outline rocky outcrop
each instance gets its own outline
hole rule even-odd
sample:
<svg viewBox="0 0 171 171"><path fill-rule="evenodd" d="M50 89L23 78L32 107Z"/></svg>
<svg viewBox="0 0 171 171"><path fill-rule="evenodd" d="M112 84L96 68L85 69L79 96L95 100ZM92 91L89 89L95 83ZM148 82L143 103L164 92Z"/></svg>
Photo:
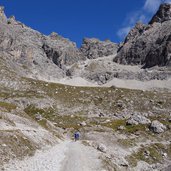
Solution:
<svg viewBox="0 0 171 171"><path fill-rule="evenodd" d="M132 40L139 36L143 33L146 27L146 25L142 24L144 23L139 22L138 23L137 22L134 28L134 29L131 30L128 34L126 38L124 43L127 43L129 41L134 41Z"/></svg>
<svg viewBox="0 0 171 171"><path fill-rule="evenodd" d="M6 22L7 20L7 18L4 12L4 7L2 6L0 6L0 21Z"/></svg>
<svg viewBox="0 0 171 171"><path fill-rule="evenodd" d="M131 30L126 38L124 43L122 47L118 50L118 53L114 61L119 63L126 64L142 65L144 69L145 68L149 68L157 65L160 66L170 66L171 64L171 22L170 18L171 14L171 4L165 4L161 5L157 13L156 14L147 26L144 25L139 23Z"/></svg>
<svg viewBox="0 0 171 171"><path fill-rule="evenodd" d="M52 60L56 65L63 69L65 65L70 65L75 63L81 60L85 60L87 58L77 49L76 44L60 36L55 33L53 33L46 39L45 39L42 47L48 58Z"/></svg>
<svg viewBox="0 0 171 171"><path fill-rule="evenodd" d="M163 22L171 20L171 4L162 4L157 12L153 17L149 23L150 24L152 24L156 22L160 23L164 23Z"/></svg>
<svg viewBox="0 0 171 171"><path fill-rule="evenodd" d="M101 41L97 39L93 38L89 39L90 38L84 38L80 50L84 55L85 56L89 59L95 59L95 58L107 56L116 54L117 52L118 46L120 45L110 42L112 41L107 40L105 41Z"/></svg>
<svg viewBox="0 0 171 171"><path fill-rule="evenodd" d="M80 60L84 60L85 58L81 52L78 49L75 44L69 40L62 37L55 33L48 36L46 36L32 29L17 21L14 16L7 19L5 15L2 6L0 9L0 28L1 26L0 33L0 56L8 56L15 66L16 64L28 66L26 67L35 74L40 75L43 77L53 77L57 78L65 76L65 65L70 65Z"/></svg>
<svg viewBox="0 0 171 171"><path fill-rule="evenodd" d="M151 123L150 119L149 119L144 116L135 114L136 115L131 116L127 121L127 123L126 121L127 125L132 125L145 124L150 124Z"/></svg>
<svg viewBox="0 0 171 171"><path fill-rule="evenodd" d="M162 133L167 129L166 126L159 122L160 121L155 120L151 123L150 128L154 133Z"/></svg>
<svg viewBox="0 0 171 171"><path fill-rule="evenodd" d="M105 153L106 153L107 149L107 147L103 144L98 144L97 149L102 152Z"/></svg>

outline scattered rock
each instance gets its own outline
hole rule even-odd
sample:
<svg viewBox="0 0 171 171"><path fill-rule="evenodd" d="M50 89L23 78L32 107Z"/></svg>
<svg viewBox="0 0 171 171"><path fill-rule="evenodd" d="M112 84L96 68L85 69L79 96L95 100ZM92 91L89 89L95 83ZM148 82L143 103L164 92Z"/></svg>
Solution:
<svg viewBox="0 0 171 171"><path fill-rule="evenodd" d="M117 103L117 107L121 108L125 108L126 107L123 101L119 100Z"/></svg>
<svg viewBox="0 0 171 171"><path fill-rule="evenodd" d="M115 90L117 87L114 85L113 84L110 88Z"/></svg>
<svg viewBox="0 0 171 171"><path fill-rule="evenodd" d="M104 121L104 123L108 123L112 121L109 119L108 119Z"/></svg>
<svg viewBox="0 0 171 171"><path fill-rule="evenodd" d="M99 117L104 117L105 115L104 114L100 112Z"/></svg>
<svg viewBox="0 0 171 171"><path fill-rule="evenodd" d="M162 153L162 156L166 158L167 157L167 153Z"/></svg>
<svg viewBox="0 0 171 171"><path fill-rule="evenodd" d="M136 114L132 116L131 115L130 119L128 119L126 123L128 124L126 125L132 125L145 124L150 124L151 123L150 119L146 118L147 117L140 115Z"/></svg>
<svg viewBox="0 0 171 171"><path fill-rule="evenodd" d="M42 115L40 114L36 114L35 117L36 120L39 121L43 119Z"/></svg>
<svg viewBox="0 0 171 171"><path fill-rule="evenodd" d="M86 126L87 125L85 121L84 121L80 123L80 126Z"/></svg>
<svg viewBox="0 0 171 171"><path fill-rule="evenodd" d="M129 165L127 161L126 161L124 157L120 157L122 158L118 158L118 164L123 167L128 167Z"/></svg>
<svg viewBox="0 0 171 171"><path fill-rule="evenodd" d="M7 147L7 145L6 144L2 144L3 147Z"/></svg>
<svg viewBox="0 0 171 171"><path fill-rule="evenodd" d="M153 121L152 122L150 126L150 130L151 130L155 133L162 133L167 129L166 126L159 122L160 121L155 120Z"/></svg>
<svg viewBox="0 0 171 171"><path fill-rule="evenodd" d="M103 144L98 144L97 149L102 152L105 153L107 152L107 149L105 145Z"/></svg>
<svg viewBox="0 0 171 171"><path fill-rule="evenodd" d="M119 130L124 130L127 129L123 126L120 126L116 129Z"/></svg>

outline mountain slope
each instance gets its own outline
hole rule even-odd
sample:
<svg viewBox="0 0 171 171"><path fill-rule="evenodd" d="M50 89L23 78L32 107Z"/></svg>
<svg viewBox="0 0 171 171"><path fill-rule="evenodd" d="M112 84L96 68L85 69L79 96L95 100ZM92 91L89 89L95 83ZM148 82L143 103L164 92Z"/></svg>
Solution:
<svg viewBox="0 0 171 171"><path fill-rule="evenodd" d="M81 54L74 43L60 36L53 32L50 36L43 35L37 31L34 30L15 20L13 16L7 19L5 15L2 6L0 10L1 11L0 26L1 26L0 33L0 57L9 60L14 63L12 64L20 67L22 75L28 75L24 72L28 72L31 75L40 75L43 77L52 77L59 78L65 76L65 65L73 64L75 62L79 60L84 60L85 57Z"/></svg>
<svg viewBox="0 0 171 171"><path fill-rule="evenodd" d="M124 43L122 47L120 48L116 57L113 61L124 64L130 64L143 65L143 68L149 68L157 65L160 66L170 66L171 64L171 4L162 4L159 9L155 16L152 19L148 25L144 25L140 23L139 23L131 30L126 38Z"/></svg>
<svg viewBox="0 0 171 171"><path fill-rule="evenodd" d="M165 28L169 35L168 26L170 29L170 21L162 21L163 23L153 23L148 30L143 24L138 24L135 29L130 32L126 39L124 44L117 53L118 45L108 41L103 42L96 39L88 39L84 40L81 50L77 49L74 43L54 33L49 36L45 36L17 21L12 17L7 19L2 8L0 8L0 138L0 171L5 168L13 170L19 169L23 167L27 170L31 169L28 161L35 163L32 170L36 170L41 168L56 169L61 165L63 170L72 169L73 161L69 161L73 156L74 160L81 159L76 167L85 168L87 171L93 162L94 170L98 167L107 171L116 170L144 170L148 171L159 170L163 170L170 167L171 161L171 145L170 141L171 133L171 98L170 85L171 71L169 67L158 67L147 69L141 69L142 65L135 66L127 65L123 65L113 62L113 59L117 54L116 59L121 60L125 53L118 59L119 55L126 47L132 53L128 46L131 41L131 47L144 35L149 34L149 38L156 40L156 36L159 30L163 33ZM80 142L68 144L65 138L73 139L73 134L78 128L81 134ZM161 34L162 41L161 50L166 44L165 36ZM133 63L139 64L132 54L129 59ZM150 90L143 87L146 83L150 84ZM72 84L71 86L65 85L65 80ZM156 83L159 89L154 89ZM123 88L123 82L125 87L129 87L129 89ZM161 57L160 52L156 58ZM91 82L88 87L86 82ZM64 140L65 143L57 144ZM49 146L50 150L44 151ZM133 85L136 90L130 84L130 80ZM161 66L165 65L162 60ZM147 48L142 44L142 48ZM147 29L144 33L140 32ZM63 160L66 153L66 159ZM56 83L61 81L62 84ZM161 59L165 59L164 55ZM69 82L74 80L77 82Z"/></svg>

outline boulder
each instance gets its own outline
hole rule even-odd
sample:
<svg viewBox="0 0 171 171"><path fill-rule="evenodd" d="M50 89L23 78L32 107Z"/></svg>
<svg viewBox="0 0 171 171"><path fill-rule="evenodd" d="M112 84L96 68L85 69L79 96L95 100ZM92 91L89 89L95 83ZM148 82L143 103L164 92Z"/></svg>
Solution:
<svg viewBox="0 0 171 171"><path fill-rule="evenodd" d="M86 126L87 125L85 121L84 121L80 123L80 126Z"/></svg>
<svg viewBox="0 0 171 171"><path fill-rule="evenodd" d="M124 130L127 129L123 126L120 126L116 129L119 130Z"/></svg>
<svg viewBox="0 0 171 171"><path fill-rule="evenodd" d="M166 126L159 122L160 121L155 120L153 121L152 122L150 126L150 130L151 130L155 133L162 133L167 129Z"/></svg>
<svg viewBox="0 0 171 171"><path fill-rule="evenodd" d="M35 117L36 120L39 121L43 119L42 115L40 114L36 114Z"/></svg>
<svg viewBox="0 0 171 171"><path fill-rule="evenodd" d="M126 123L128 124L126 125L131 125L146 124L150 124L151 123L150 119L146 118L146 117L139 114L135 114L129 118Z"/></svg>
<svg viewBox="0 0 171 171"><path fill-rule="evenodd" d="M103 144L98 144L97 149L102 152L105 153L107 152L107 147Z"/></svg>

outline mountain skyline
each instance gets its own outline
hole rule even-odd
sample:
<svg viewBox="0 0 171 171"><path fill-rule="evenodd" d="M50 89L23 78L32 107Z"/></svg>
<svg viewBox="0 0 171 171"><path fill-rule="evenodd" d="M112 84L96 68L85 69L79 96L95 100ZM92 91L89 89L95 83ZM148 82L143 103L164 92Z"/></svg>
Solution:
<svg viewBox="0 0 171 171"><path fill-rule="evenodd" d="M91 0L86 1L82 0L81 1L75 0L77 1L72 2L68 0L62 1L58 0L58 1L53 0L40 2L31 0L28 2L19 1L11 2L4 0L2 0L0 4L5 7L5 12L8 17L15 13L16 19L37 30L44 34L48 35L52 32L56 32L61 35L75 42L76 42L77 46L80 46L84 37L94 37L103 40L109 39L114 42L119 42L123 41L130 29L134 26L136 22L141 21L144 23L148 23L148 22L154 14L160 5L164 1L160 0L141 0L139 1L133 0L132 3L128 2L116 1L108 0L106 1L102 0L99 2L96 0L92 2ZM166 3L171 3L171 0L167 0Z"/></svg>

